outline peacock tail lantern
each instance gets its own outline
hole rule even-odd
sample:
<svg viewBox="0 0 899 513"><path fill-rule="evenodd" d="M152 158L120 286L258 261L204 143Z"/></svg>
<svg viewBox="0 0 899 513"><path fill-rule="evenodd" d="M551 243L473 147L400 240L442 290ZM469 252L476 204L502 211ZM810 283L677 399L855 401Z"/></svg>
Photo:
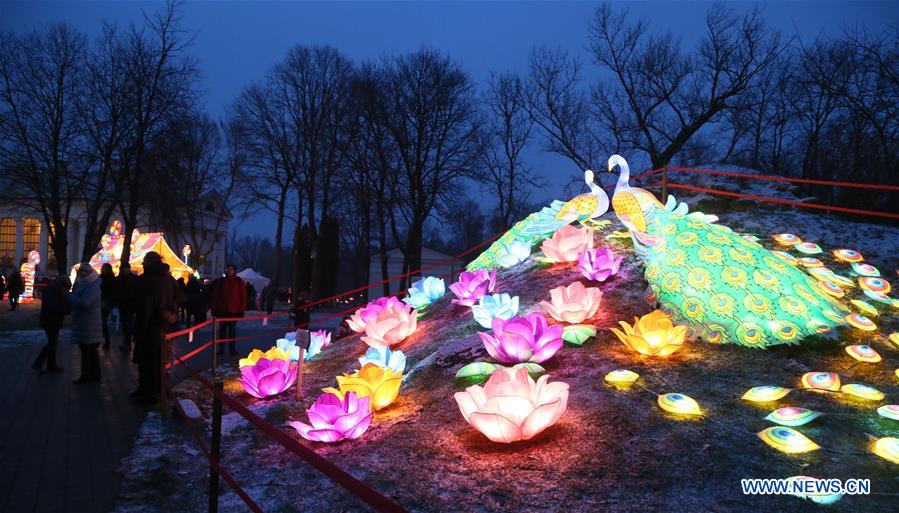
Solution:
<svg viewBox="0 0 899 513"><path fill-rule="evenodd" d="M493 269L500 266L496 259L503 253L504 248L515 242L525 243L532 248L551 236L558 229L573 222L577 222L587 226L600 227L608 222L595 220L609 210L609 199L604 190L595 183L593 171L587 170L584 178L591 192L576 196L568 201L554 201L548 206L518 222L475 259L467 265L466 270Z"/></svg>
<svg viewBox="0 0 899 513"><path fill-rule="evenodd" d="M629 169L623 157L614 154L609 160L609 171L621 170L612 203L615 213L631 234L637 254L645 262L645 277L653 291L651 295L675 321L692 326L706 340L716 343L729 343L762 348L780 344L796 344L807 336L827 333L845 323L850 311L822 290L817 280L769 251L759 244L715 222L717 217L697 212L688 212L687 206L670 196L664 206L651 192L628 185Z"/></svg>

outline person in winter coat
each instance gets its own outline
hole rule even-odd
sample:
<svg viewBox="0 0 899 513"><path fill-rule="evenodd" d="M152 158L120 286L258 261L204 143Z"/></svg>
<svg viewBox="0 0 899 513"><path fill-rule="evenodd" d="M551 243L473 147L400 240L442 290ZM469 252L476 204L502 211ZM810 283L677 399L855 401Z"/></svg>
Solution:
<svg viewBox="0 0 899 513"><path fill-rule="evenodd" d="M104 340L103 349L108 351L110 344L110 338L109 333L108 320L112 312L116 305L117 297L117 287L116 278L110 263L104 263L101 268L100 276L101 278L101 302L102 328Z"/></svg>
<svg viewBox="0 0 899 513"><path fill-rule="evenodd" d="M7 289L10 307L11 312L12 311L16 310L19 301L19 297L24 291L24 282L20 271L16 268L10 275L7 280Z"/></svg>
<svg viewBox="0 0 899 513"><path fill-rule="evenodd" d="M46 372L61 372L63 369L57 365L57 353L58 337L63 323L64 317L69 312L69 307L67 303L67 297L71 286L68 277L62 274L48 284L43 291L40 314L40 325L46 333L47 341L31 367L39 372L44 373L44 363L47 363Z"/></svg>
<svg viewBox="0 0 899 513"><path fill-rule="evenodd" d="M122 337L121 350L128 353L131 349L134 319L134 313L136 297L137 276L132 273L130 264L126 263L122 263L120 267L119 275L116 280L116 285L117 301L122 332Z"/></svg>
<svg viewBox="0 0 899 513"><path fill-rule="evenodd" d="M206 311L208 310L207 301L207 294L204 285L194 276L190 276L186 286L185 291L187 298L187 326L191 327L206 321Z"/></svg>
<svg viewBox="0 0 899 513"><path fill-rule="evenodd" d="M212 285L211 304L212 313L214 317L224 318L243 317L247 303L246 285L242 279L236 275L236 265L228 264L225 268L225 276L214 281ZM229 349L230 355L236 355L236 345L233 339L236 338L236 321L221 322L218 335L219 340L230 339ZM217 354L223 354L225 346L219 345Z"/></svg>
<svg viewBox="0 0 899 513"><path fill-rule="evenodd" d="M144 273L137 278L136 284L134 328L135 347L134 360L138 365L138 387L130 396L142 404L153 404L159 401L162 346L164 342L164 337L170 326L177 321L178 306L174 297L175 283L170 274L165 271L165 267L159 254L151 251L146 254L143 260Z"/></svg>
<svg viewBox="0 0 899 513"><path fill-rule="evenodd" d="M81 377L73 382L77 384L99 383L101 381L98 348L103 339L101 304L101 282L99 274L87 263L81 263L78 269L73 291L67 297L67 301L72 307L72 325L71 340L73 344L78 344L81 352Z"/></svg>
<svg viewBox="0 0 899 513"><path fill-rule="evenodd" d="M268 315L272 315L277 298L277 287L270 283L264 287L261 293L261 299L262 305L259 306L265 307L264 308Z"/></svg>

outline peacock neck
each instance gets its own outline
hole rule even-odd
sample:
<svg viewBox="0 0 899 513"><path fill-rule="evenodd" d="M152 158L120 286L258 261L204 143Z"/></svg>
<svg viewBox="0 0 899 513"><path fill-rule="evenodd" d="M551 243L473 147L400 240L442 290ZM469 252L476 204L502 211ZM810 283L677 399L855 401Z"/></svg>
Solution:
<svg viewBox="0 0 899 513"><path fill-rule="evenodd" d="M629 167L625 162L619 165L620 170L620 174L617 183L616 187L616 191L630 188L629 181Z"/></svg>

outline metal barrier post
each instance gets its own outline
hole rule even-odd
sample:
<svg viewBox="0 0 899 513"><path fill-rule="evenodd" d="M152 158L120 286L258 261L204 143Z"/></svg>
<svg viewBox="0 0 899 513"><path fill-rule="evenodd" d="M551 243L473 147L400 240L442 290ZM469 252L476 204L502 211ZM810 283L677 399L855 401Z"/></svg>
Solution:
<svg viewBox="0 0 899 513"><path fill-rule="evenodd" d="M661 201L663 203L667 203L668 175L667 177L668 169L667 165L662 168L662 178Z"/></svg>
<svg viewBox="0 0 899 513"><path fill-rule="evenodd" d="M219 483L219 475L215 468L218 465L220 456L221 436L222 402L218 395L213 394L212 430L210 448L210 469L209 500L208 509L209 513L217 513L218 507ZM223 382L219 381L215 383L216 391L223 392Z"/></svg>
<svg viewBox="0 0 899 513"><path fill-rule="evenodd" d="M216 378L217 358L217 319L213 316L211 327L212 325L212 341L211 350L212 348L211 371L212 377Z"/></svg>

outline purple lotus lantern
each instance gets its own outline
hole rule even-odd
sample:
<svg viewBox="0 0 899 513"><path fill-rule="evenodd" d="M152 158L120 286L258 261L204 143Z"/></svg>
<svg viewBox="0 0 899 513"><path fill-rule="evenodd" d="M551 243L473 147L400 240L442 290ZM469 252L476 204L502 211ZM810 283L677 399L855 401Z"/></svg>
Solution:
<svg viewBox="0 0 899 513"><path fill-rule="evenodd" d="M620 265L623 260L623 256L616 256L609 248L597 248L593 249L588 249L580 253L578 259L578 267L584 277L592 281L603 282L618 272Z"/></svg>
<svg viewBox="0 0 899 513"><path fill-rule="evenodd" d="M331 443L343 440L351 440L359 438L369 427L372 413L369 408L369 397L359 398L353 391L342 396L331 393L322 393L307 411L307 415L311 425L300 422L288 422L306 440Z"/></svg>
<svg viewBox="0 0 899 513"><path fill-rule="evenodd" d="M513 364L529 362L542 363L556 354L563 344L562 334L564 329L560 326L549 326L545 318L540 313L531 313L524 317L513 317L509 319L494 318L492 325L492 334L484 333L479 334L490 356L499 362Z"/></svg>
<svg viewBox="0 0 899 513"><path fill-rule="evenodd" d="M244 366L240 370L242 375L240 381L245 391L251 395L261 399L282 393L295 383L296 377L296 363L281 359L269 359L262 357L253 365Z"/></svg>
<svg viewBox="0 0 899 513"><path fill-rule="evenodd" d="M496 285L496 269L489 271L483 269L472 272L465 272L461 273L458 281L449 286L450 289L458 299L453 299L451 303L468 307L475 305L482 296L493 293Z"/></svg>

